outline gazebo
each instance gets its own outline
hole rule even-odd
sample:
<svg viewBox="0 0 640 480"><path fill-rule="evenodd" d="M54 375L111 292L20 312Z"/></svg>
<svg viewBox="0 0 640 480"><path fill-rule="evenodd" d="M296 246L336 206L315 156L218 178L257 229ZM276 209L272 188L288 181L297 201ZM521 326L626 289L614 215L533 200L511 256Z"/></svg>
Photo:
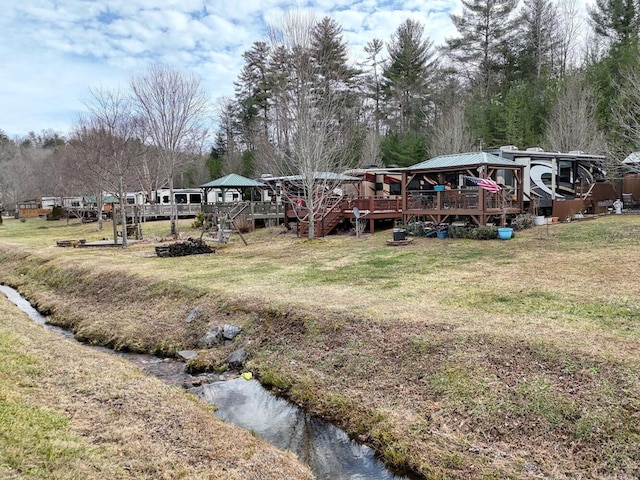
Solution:
<svg viewBox="0 0 640 480"><path fill-rule="evenodd" d="M244 189L251 188L252 199L253 201L253 188L263 188L267 186L263 183L250 179L238 174L232 173L199 186L204 190L204 198L207 199L210 191L217 189L221 191L221 195L224 203L225 196L225 192L230 189L239 191L240 192Z"/></svg>

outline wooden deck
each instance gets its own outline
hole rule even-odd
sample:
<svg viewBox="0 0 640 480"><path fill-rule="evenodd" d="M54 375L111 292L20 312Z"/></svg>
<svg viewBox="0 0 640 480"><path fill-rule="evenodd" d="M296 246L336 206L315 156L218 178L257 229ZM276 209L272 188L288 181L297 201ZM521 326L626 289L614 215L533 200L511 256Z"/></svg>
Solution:
<svg viewBox="0 0 640 480"><path fill-rule="evenodd" d="M202 209L206 214L223 215L237 209L239 204L243 204L247 207L238 215L241 217L246 217L255 220L271 220L278 221L284 219L285 211L284 205L272 202L255 201L251 202L246 202L224 203L209 203L202 205Z"/></svg>
<svg viewBox="0 0 640 480"><path fill-rule="evenodd" d="M455 217L469 217L475 224L484 225L494 217L499 217L503 214L512 215L523 213L523 200L517 196L504 196L500 193L492 194L481 189L473 188L455 189L438 192L432 191L413 191L407 198L407 205L403 215L405 224L410 217L424 218L437 223L446 222Z"/></svg>
<svg viewBox="0 0 640 480"><path fill-rule="evenodd" d="M379 196L338 199L316 223L317 236L327 236L343 219L355 219L354 208L358 209L361 221L368 221L369 231L374 233L376 220L396 220L406 224L414 217L439 223L449 221L455 217L468 217L476 223L483 225L491 218L502 215L503 207L501 195L486 193L480 189L466 189L439 191L413 191L406 197L406 208L403 208L403 196L384 197ZM299 211L294 210L293 206L269 202L237 202L233 203L215 203L199 205L177 205L178 217L193 217L201 210L210 215L221 216L238 210L239 206L245 206L237 218L244 218L252 222L259 221L278 223L296 222ZM147 219L168 217L170 210L169 205L143 205L138 207L140 215ZM522 213L522 199L510 198L504 202L504 210L507 215ZM133 206L127 206L127 215L133 215Z"/></svg>
<svg viewBox="0 0 640 480"><path fill-rule="evenodd" d="M339 223L345 219L355 219L354 207L358 209L361 221L369 221L369 230L372 234L374 231L375 220L390 219L402 219L402 200L400 196L391 198L386 197L348 198L342 198L328 208L324 216L316 221L316 226L315 230L317 236L325 236L332 232ZM296 211L289 204L286 211L286 222L295 222L300 214L300 210ZM307 230L303 223L300 233L305 234Z"/></svg>
<svg viewBox="0 0 640 480"><path fill-rule="evenodd" d="M126 213L128 217L133 217L135 212L140 218L144 218L145 220L169 218L171 213L171 205L161 204L144 204L142 205L126 205ZM202 206L199 204L176 204L176 210L178 218L185 218L194 217L202 210Z"/></svg>
<svg viewBox="0 0 640 480"><path fill-rule="evenodd" d="M414 219L428 220L437 223L449 222L454 219L466 218L479 225L484 225L492 219L499 220L503 213L508 216L523 213L523 200L516 196L505 198L500 194L491 194L480 189L467 188L450 190L440 192L430 191L412 191L407 197L407 205L404 209L402 196L392 197L375 197L343 199L322 218L316 221L316 231L318 236L326 236L344 219L355 219L354 207L359 210L361 220L369 221L369 232L374 233L375 220L398 220L405 224ZM286 217L291 221L296 221L296 211L287 207Z"/></svg>

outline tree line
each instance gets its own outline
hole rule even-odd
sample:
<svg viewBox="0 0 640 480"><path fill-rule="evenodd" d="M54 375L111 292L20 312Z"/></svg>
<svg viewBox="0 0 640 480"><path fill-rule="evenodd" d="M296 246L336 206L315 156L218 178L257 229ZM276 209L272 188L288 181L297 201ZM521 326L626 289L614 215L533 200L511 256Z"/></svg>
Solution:
<svg viewBox="0 0 640 480"><path fill-rule="evenodd" d="M133 77L126 91L91 90L83 116L67 137L48 131L12 140L0 131L0 191L5 205L30 196L88 191L150 190L159 186L193 186L231 172L255 177L263 173L300 176L303 190L318 171L338 172L365 165L407 166L438 155L484 149L501 145L540 146L549 151L578 150L606 155L613 166L640 145L640 73L638 39L640 28L640 0L597 0L585 13L574 0L462 0L462 14L450 16L457 33L436 46L422 24L410 18L401 23L388 39L371 38L365 45L359 63L353 61L340 24L331 17L317 18L290 10L242 55L244 64L234 84L235 96L218 100L215 113L197 77L158 64ZM313 196L306 199L310 209L323 207Z"/></svg>

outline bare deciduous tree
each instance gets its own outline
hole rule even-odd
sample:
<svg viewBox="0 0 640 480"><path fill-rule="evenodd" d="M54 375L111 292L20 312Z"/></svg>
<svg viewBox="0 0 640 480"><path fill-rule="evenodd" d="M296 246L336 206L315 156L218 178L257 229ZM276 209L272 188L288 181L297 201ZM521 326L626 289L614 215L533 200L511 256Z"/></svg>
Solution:
<svg viewBox="0 0 640 480"><path fill-rule="evenodd" d="M640 148L640 73L635 68L623 74L623 80L619 89L620 94L619 103L613 108L613 117L618 127L621 136L631 148L636 149Z"/></svg>
<svg viewBox="0 0 640 480"><path fill-rule="evenodd" d="M620 138L616 144L611 144L606 156L612 160L608 164L608 177L612 178L617 176L621 176L622 161L632 152L640 150L640 72L634 68L626 71L618 87L619 97L617 104L612 109L612 117L617 127L617 131Z"/></svg>
<svg viewBox="0 0 640 480"><path fill-rule="evenodd" d="M84 103L88 110L87 114L79 120L72 137L72 144L76 154L75 158L77 171L82 172L87 184L92 185L97 193L98 218L101 218L103 191L111 192L118 198L120 205L120 222L122 226L122 246L127 248L126 213L125 207L127 187L131 186L131 177L134 171L135 162L142 153L142 146L137 136L137 128L131 109L128 97L119 90L98 90L90 90L90 96ZM114 243L117 242L115 213L113 217L114 233Z"/></svg>
<svg viewBox="0 0 640 480"><path fill-rule="evenodd" d="M575 68L579 63L578 41L584 22L577 0L559 0L558 7L559 21L555 24L557 38L558 42L556 52L561 77L564 77L567 72Z"/></svg>
<svg viewBox="0 0 640 480"><path fill-rule="evenodd" d="M177 235L177 211L173 192L175 175L194 158L193 152L201 153L207 132L206 123L208 117L209 103L206 95L200 84L200 80L194 74L188 75L163 65L152 65L136 77L132 78L130 82L138 117L143 120L146 136L145 140L155 146L160 159L160 166L170 191L171 213L171 234Z"/></svg>
<svg viewBox="0 0 640 480"><path fill-rule="evenodd" d="M606 143L604 137L598 128L595 117L595 105L593 93L591 89L582 77L578 76L568 77L564 86L558 94L557 98L547 124L544 144L552 151L566 152L576 150L597 154L606 152Z"/></svg>
<svg viewBox="0 0 640 480"><path fill-rule="evenodd" d="M344 97L338 89L322 89L318 83L317 70L310 51L314 22L313 17L295 12L285 15L280 27L272 29L270 37L273 48L287 58L288 65L286 90L280 91L278 109L282 120L287 123L277 130L288 132L281 141L276 143L273 160L273 170L283 176L290 176L289 183L292 188L288 193L288 200L294 207L298 201L304 204L298 211L300 221L308 222L309 227L308 234L309 238L315 237L315 223L329 208L341 181L339 174L348 168L349 164L342 127L337 120L345 107Z"/></svg>
<svg viewBox="0 0 640 480"><path fill-rule="evenodd" d="M382 154L380 146L380 137L376 130L372 129L368 129L362 147L362 153L361 166L377 165L381 165L382 161Z"/></svg>
<svg viewBox="0 0 640 480"><path fill-rule="evenodd" d="M150 202L154 202L154 197L153 192L157 190L162 180L162 176L160 172L160 166L158 160L158 155L154 153L154 149L144 149L144 152L134 166L136 174L136 177L142 189L146 194Z"/></svg>
<svg viewBox="0 0 640 480"><path fill-rule="evenodd" d="M46 149L39 146L34 147L32 143L18 138L11 140L5 138L0 144L0 201L6 210L17 210L18 203L25 200L38 198L44 195L52 195L56 183L54 174L52 176L54 151L50 149Z"/></svg>
<svg viewBox="0 0 640 480"><path fill-rule="evenodd" d="M22 164L20 150L19 146L13 141L7 139L0 144L0 206L6 210L11 211L15 211L21 195L24 189L24 185L29 175L26 168Z"/></svg>
<svg viewBox="0 0 640 480"><path fill-rule="evenodd" d="M430 137L429 146L429 156L434 157L442 155L471 151L475 143L475 138L466 120L465 113L463 105L454 105L441 116L437 120Z"/></svg>

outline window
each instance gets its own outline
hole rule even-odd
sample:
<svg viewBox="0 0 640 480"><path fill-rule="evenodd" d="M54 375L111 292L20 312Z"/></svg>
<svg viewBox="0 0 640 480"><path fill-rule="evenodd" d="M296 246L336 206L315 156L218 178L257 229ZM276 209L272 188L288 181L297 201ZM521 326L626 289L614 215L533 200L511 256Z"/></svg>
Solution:
<svg viewBox="0 0 640 480"><path fill-rule="evenodd" d="M195 194L190 194L190 203L193 204L197 204L201 203L201 194L197 193Z"/></svg>
<svg viewBox="0 0 640 480"><path fill-rule="evenodd" d="M562 160L558 162L558 183L572 183L572 162L567 160Z"/></svg>
<svg viewBox="0 0 640 480"><path fill-rule="evenodd" d="M187 194L183 194L177 193L179 194L175 194L175 200L176 204L186 204L187 202Z"/></svg>

